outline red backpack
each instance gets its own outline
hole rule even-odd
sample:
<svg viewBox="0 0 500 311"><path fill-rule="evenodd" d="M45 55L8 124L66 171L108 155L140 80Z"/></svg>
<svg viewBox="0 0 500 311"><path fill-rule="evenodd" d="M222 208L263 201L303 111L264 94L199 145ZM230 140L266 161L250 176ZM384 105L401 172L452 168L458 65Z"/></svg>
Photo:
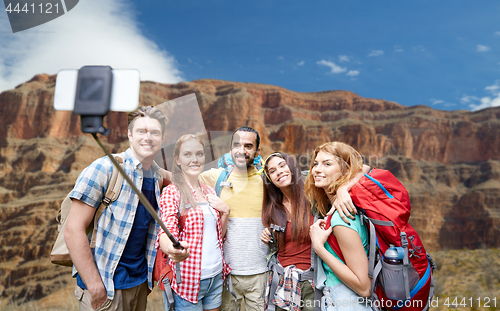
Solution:
<svg viewBox="0 0 500 311"><path fill-rule="evenodd" d="M434 282L432 273L436 266L429 254L427 254L417 233L408 222L411 208L408 192L392 173L386 170L374 169L359 180L361 181L351 189L351 198L357 207L363 223L367 226L369 234L369 274L372 279L371 291L372 295L366 303L374 310L386 309L393 310L418 311L427 310L434 293ZM402 264L398 266L387 264L384 260L384 255L391 244L400 249L399 259L402 259ZM334 234L331 234L327 241L338 256L344 261L340 248ZM327 219L327 228L331 223L331 215Z"/></svg>

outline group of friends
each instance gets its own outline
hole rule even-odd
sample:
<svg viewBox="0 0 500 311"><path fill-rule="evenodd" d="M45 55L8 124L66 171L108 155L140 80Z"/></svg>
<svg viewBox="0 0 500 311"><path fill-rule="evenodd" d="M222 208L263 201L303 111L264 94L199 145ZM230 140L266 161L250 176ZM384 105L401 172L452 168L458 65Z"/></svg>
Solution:
<svg viewBox="0 0 500 311"><path fill-rule="evenodd" d="M315 149L307 176L303 175L294 157L282 152L272 153L263 160L261 173L255 166L255 159L260 153L260 134L251 127L240 127L231 135L230 152L234 167L219 197L213 189L223 168L204 170L205 148L203 140L192 134L180 136L175 145L172 173L163 170L153 161L164 139L167 119L157 108L143 106L128 115L128 135L130 146L122 155L125 172L151 203L172 235L180 242L182 248L177 248L150 215L130 186L124 183L118 199L110 204L99 219L95 247L91 249L86 231L105 193L113 165L107 157L99 158L81 172L71 193L72 206L64 234L74 266L73 271L77 281L75 293L82 310L146 310L148 293L153 289L153 268L157 250L167 254L173 274L171 281L176 310L235 310L235 304L246 311L265 310L271 304L277 310L313 310L318 304L312 270L314 254L319 257L326 276L322 291L322 301L348 301L347 307L330 304L323 307L327 310L369 310L358 298L371 296L367 254L368 242L367 234L348 193L368 169L359 153L349 145L339 142L324 143ZM269 268L270 244L275 245L277 254L276 264L283 268L276 293L269 296ZM343 262L326 243L329 234L335 234L344 258ZM327 224L324 217L333 212L331 223Z"/></svg>

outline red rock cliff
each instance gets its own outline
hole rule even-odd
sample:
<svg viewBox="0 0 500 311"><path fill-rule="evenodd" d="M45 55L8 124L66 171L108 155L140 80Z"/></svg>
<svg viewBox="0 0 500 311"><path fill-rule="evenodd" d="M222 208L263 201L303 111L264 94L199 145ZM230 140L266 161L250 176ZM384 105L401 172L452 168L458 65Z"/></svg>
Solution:
<svg viewBox="0 0 500 311"><path fill-rule="evenodd" d="M346 91L333 91L313 93L299 93L269 85L210 80L199 80L171 85L148 82L141 83L140 105L157 105L171 99L192 93L196 94L206 127L211 131L231 131L242 125L252 126L261 133L263 155L278 150L297 155L301 165L306 166L315 147L326 141L338 140L353 145L365 158L368 165L390 169L409 189L412 205L412 216L410 221L421 235L428 250L456 248L500 247L500 223L500 107L475 112L463 111L439 111L423 106L409 107L378 99L367 99ZM38 299L64 285L60 275L68 276L69 270L49 264L48 256L56 235L54 218L60 203L71 187L80 171L102 153L90 136L81 134L78 117L68 112L56 112L53 108L54 76L38 75L15 89L0 93L0 233L0 299L29 297ZM107 126L112 132L103 140L113 153L127 148L125 113L112 113L106 117Z"/></svg>

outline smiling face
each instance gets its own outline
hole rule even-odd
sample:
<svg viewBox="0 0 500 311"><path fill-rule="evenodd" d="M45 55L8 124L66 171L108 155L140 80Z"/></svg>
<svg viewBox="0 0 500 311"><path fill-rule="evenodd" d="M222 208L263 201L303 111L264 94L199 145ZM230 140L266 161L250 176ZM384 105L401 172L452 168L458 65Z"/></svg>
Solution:
<svg viewBox="0 0 500 311"><path fill-rule="evenodd" d="M246 172L253 167L253 162L259 151L256 146L257 135L255 133L242 131L237 131L234 135L232 143L230 152L235 166L236 171L241 173Z"/></svg>
<svg viewBox="0 0 500 311"><path fill-rule="evenodd" d="M204 147L198 140L194 139L190 139L182 143L179 150L179 155L175 157L176 164L180 166L183 173L186 177L194 177L195 180L203 170L205 162L205 156Z"/></svg>
<svg viewBox="0 0 500 311"><path fill-rule="evenodd" d="M314 181L315 186L319 188L328 189L329 186L341 176L341 169L338 157L324 151L319 151L319 152L313 162L313 166L311 171Z"/></svg>
<svg viewBox="0 0 500 311"><path fill-rule="evenodd" d="M292 181L292 174L289 167L284 159L278 156L275 156L268 160L267 165L267 174L273 184L277 187L281 189L289 187Z"/></svg>
<svg viewBox="0 0 500 311"><path fill-rule="evenodd" d="M158 120L145 116L143 117L139 117L135 119L132 128L128 130L128 136L131 150L139 161L149 168L149 166L154 159L156 153L160 150L163 139L162 130L160 123Z"/></svg>

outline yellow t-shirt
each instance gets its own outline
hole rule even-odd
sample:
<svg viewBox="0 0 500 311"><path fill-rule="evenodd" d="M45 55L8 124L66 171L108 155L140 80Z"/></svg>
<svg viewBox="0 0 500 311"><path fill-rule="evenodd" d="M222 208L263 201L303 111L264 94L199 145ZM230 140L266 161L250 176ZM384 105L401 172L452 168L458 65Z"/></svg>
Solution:
<svg viewBox="0 0 500 311"><path fill-rule="evenodd" d="M260 235L264 227L261 219L263 196L263 183L262 178L254 168L251 172L244 174L240 174L233 171L230 175L227 181L232 184L231 188L227 187L223 187L221 194L221 199L227 203L231 208L224 247L224 254L226 261L230 266L232 270L232 274L239 275L252 275L262 273L267 270L267 264L266 259L269 252L269 247L260 241ZM214 187L217 180L223 169L211 169L201 174L199 180L208 185Z"/></svg>

